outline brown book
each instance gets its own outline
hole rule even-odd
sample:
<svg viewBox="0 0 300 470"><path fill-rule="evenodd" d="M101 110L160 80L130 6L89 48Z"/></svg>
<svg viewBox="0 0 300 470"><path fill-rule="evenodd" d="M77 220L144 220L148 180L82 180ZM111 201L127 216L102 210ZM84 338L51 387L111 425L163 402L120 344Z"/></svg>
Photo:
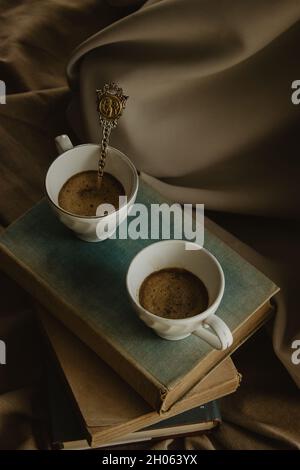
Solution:
<svg viewBox="0 0 300 470"><path fill-rule="evenodd" d="M155 437L156 433L161 435L161 429L143 429L168 418L177 415L234 392L240 384L240 377L231 359L227 358L222 364L218 366L182 398L172 406L168 412L161 414L155 411L124 381L104 362L58 321L41 307L37 305L43 328L50 343L51 349L55 355L67 387L76 407L80 419L86 431L86 439L93 448L118 442L143 440L149 437ZM208 419L200 423L195 423L186 428L191 432L210 429L218 423L217 419ZM84 447L84 442L65 442L66 447ZM178 427L175 434L181 434L182 428ZM166 433L170 432L170 427L166 428ZM139 435L134 433L142 429Z"/></svg>
<svg viewBox="0 0 300 470"><path fill-rule="evenodd" d="M265 322L271 313L269 300L279 290L275 284L237 252L230 240L223 241L222 234L215 233L214 227L206 223L204 246L214 254L221 264L225 274L225 293L217 313L230 327L234 341L232 347L224 351L215 350L194 334L181 341L166 341L154 334L134 313L127 295L125 281L127 269L134 255L152 241L141 239L113 239L94 244L80 241L60 223L44 199L0 235L0 263L4 270L16 280L106 362L125 380L154 408L162 412L166 411L211 370L223 360ZM158 193L141 181L137 201L151 209L151 204L161 204L165 202Z"/></svg>

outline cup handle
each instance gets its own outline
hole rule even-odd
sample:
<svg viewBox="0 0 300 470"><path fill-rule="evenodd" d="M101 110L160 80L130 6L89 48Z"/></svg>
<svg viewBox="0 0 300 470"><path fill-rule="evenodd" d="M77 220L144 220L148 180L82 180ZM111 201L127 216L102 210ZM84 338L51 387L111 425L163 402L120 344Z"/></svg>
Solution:
<svg viewBox="0 0 300 470"><path fill-rule="evenodd" d="M55 138L55 142L57 150L59 154L59 155L73 148L73 145L69 137L65 134L58 136Z"/></svg>
<svg viewBox="0 0 300 470"><path fill-rule="evenodd" d="M228 348L232 345L233 341L232 333L229 328L224 321L215 315L210 315L204 322L203 320L203 325L196 329L193 333L200 337L214 348L220 350L224 350ZM208 331L208 326L214 332Z"/></svg>

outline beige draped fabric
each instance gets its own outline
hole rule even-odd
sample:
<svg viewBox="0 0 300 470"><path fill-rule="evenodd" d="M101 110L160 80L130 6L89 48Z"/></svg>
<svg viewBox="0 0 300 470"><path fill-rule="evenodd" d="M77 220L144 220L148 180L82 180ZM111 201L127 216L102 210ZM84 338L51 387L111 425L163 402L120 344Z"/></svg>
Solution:
<svg viewBox="0 0 300 470"><path fill-rule="evenodd" d="M257 334L238 351L233 358L243 377L242 385L235 394L221 401L224 422L219 429L207 435L156 444L156 448L172 447L194 449L253 449L300 448L300 416L299 397L300 367L291 363L291 341L300 338L300 324L298 290L300 253L298 136L300 107L291 104L291 82L300 78L300 63L298 58L300 2L296 0L161 0L144 2L136 0L25 0L3 0L0 5L0 80L5 80L7 87L7 105L0 105L0 226L5 227L43 195L43 181L46 170L55 153L53 139L57 134L70 133L74 141L99 141L99 131L95 105L95 89L111 78L119 82L130 96L126 112L112 138L112 144L124 151L161 191L179 201L204 203L208 214L258 251L260 256L248 255L283 288L278 300L278 311L274 324ZM40 338L30 311L30 302L18 287L0 274L0 336L9 346L8 364L1 367L0 422L0 449L47 447L47 402L42 384L43 369L38 345ZM66 111L72 95L74 98L68 112L70 126L66 119ZM68 71L71 94L64 73L69 60Z"/></svg>

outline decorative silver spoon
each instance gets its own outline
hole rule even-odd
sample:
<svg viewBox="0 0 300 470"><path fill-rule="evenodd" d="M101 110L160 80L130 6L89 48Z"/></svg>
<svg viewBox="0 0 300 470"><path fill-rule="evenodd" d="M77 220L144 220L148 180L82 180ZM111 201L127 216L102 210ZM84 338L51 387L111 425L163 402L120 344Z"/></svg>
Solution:
<svg viewBox="0 0 300 470"><path fill-rule="evenodd" d="M107 154L107 148L109 144L109 140L112 129L116 127L124 109L125 109L128 96L124 95L122 89L114 82L104 85L103 89L97 90L98 103L97 108L102 129L101 152L98 164L98 176L97 183L98 189L100 189L104 172Z"/></svg>

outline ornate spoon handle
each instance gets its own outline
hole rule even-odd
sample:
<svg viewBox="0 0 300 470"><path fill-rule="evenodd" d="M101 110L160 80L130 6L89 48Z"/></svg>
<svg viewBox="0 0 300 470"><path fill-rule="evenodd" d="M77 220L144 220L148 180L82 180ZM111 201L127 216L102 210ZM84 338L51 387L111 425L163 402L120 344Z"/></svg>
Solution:
<svg viewBox="0 0 300 470"><path fill-rule="evenodd" d="M115 83L104 84L104 89L96 90L98 99L98 110L100 122L102 129L101 152L98 164L98 188L100 189L106 161L107 152L107 148L109 144L109 140L112 129L116 127L118 123L118 120L121 116L125 108L128 96L124 95L122 89Z"/></svg>

